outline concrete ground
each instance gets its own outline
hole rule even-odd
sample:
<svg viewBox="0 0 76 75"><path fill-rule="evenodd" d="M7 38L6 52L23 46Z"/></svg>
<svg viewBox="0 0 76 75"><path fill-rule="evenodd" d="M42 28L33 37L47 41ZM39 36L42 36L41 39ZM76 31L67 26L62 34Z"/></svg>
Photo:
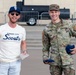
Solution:
<svg viewBox="0 0 76 75"><path fill-rule="evenodd" d="M22 63L21 75L50 75L49 70L49 65L47 65L43 64L42 59L42 51L40 50L31 50L33 51L29 50L28 52L30 55L30 56L23 60ZM75 71L76 69L76 55L74 55L75 67Z"/></svg>
<svg viewBox="0 0 76 75"><path fill-rule="evenodd" d="M28 52L30 55L30 56L26 58L26 59L22 61L22 66L21 75L50 75L49 70L49 66L48 65L44 65L42 61L42 51L40 50L31 50L33 51L29 50Z"/></svg>

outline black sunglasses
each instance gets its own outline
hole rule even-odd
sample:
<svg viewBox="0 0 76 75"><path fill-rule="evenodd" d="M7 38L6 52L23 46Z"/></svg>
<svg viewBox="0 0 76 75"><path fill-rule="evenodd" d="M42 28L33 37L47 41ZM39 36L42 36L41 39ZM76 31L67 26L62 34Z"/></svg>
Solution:
<svg viewBox="0 0 76 75"><path fill-rule="evenodd" d="M13 16L15 15L18 16L21 14L17 13L9 13Z"/></svg>

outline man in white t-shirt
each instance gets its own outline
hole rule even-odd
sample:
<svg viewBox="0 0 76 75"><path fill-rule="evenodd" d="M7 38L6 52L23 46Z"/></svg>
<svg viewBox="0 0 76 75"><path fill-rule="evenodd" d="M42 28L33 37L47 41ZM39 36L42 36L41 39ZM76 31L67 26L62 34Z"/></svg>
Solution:
<svg viewBox="0 0 76 75"><path fill-rule="evenodd" d="M9 21L9 22L5 24L0 26L0 75L20 75L21 64L21 60L19 59L20 53L23 53L25 56L26 52L26 32L24 28L20 26L16 23L20 17L20 9L14 6L13 6L11 7L10 8L8 13Z"/></svg>

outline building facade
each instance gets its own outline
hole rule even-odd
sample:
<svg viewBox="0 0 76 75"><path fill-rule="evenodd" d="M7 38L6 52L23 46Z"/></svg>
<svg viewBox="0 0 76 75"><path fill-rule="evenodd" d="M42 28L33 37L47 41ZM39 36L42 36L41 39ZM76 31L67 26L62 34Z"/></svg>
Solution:
<svg viewBox="0 0 76 75"><path fill-rule="evenodd" d="M60 8L65 8L63 7L68 8L71 10L71 14L72 13L76 12L76 0L24 0L24 4L27 5L49 5L54 3L55 4L56 3L60 5ZM15 6L16 5L16 1L23 1L21 0L0 0L0 12L4 12L8 11L9 7L11 6Z"/></svg>
<svg viewBox="0 0 76 75"><path fill-rule="evenodd" d="M72 15L75 19L76 17L76 0L24 0L24 5L44 5L57 4L61 7L59 8L66 8L70 9L70 16L72 19ZM5 13L8 12L8 11L11 5L12 6L16 6L16 2L19 1L23 1L21 0L0 0L0 20L1 18L0 23L4 23L4 22L8 21L8 18Z"/></svg>

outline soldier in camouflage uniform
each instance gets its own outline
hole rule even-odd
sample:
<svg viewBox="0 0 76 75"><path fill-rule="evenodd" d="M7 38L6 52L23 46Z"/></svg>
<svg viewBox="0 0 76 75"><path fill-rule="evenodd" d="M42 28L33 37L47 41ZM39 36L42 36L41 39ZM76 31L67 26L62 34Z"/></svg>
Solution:
<svg viewBox="0 0 76 75"><path fill-rule="evenodd" d="M49 6L49 14L51 18L51 23L48 24L44 29L42 33L42 37L43 49L42 48L43 56L43 60L45 60L49 58L50 56L50 59L54 60L54 62L48 63L49 62L44 62L45 64L49 64L50 66L50 71L51 75L62 75L62 72L64 72L64 75L75 75L74 63L72 58L70 54L67 54L65 49L66 45L71 44L70 40L72 35L73 37L76 36L76 29L72 29L74 28L72 23L68 23L68 22L63 20L59 18L60 13L59 9L60 9L58 5L57 4L53 4ZM75 47L71 53L71 54L75 54L76 52L76 47Z"/></svg>

